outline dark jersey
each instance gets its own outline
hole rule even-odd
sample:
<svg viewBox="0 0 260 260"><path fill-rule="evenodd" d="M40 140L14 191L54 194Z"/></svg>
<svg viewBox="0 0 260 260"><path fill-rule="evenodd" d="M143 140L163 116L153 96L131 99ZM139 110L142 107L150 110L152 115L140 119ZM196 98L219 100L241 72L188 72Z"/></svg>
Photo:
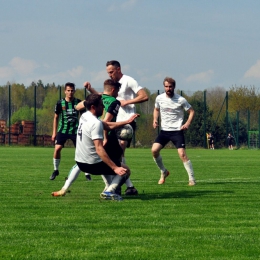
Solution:
<svg viewBox="0 0 260 260"><path fill-rule="evenodd" d="M102 115L101 119L104 119L105 116L107 112L108 112L113 115L113 120L112 118L111 122L116 122L116 118L121 104L120 103L115 97L104 94L102 94L102 100L104 107L103 115Z"/></svg>
<svg viewBox="0 0 260 260"><path fill-rule="evenodd" d="M75 106L82 100L75 98L72 100L74 101L68 102L63 98L56 103L55 109L55 113L59 115L59 121L57 133L58 132L65 134L77 134L77 130L79 121L78 119L79 115L79 111L75 110Z"/></svg>

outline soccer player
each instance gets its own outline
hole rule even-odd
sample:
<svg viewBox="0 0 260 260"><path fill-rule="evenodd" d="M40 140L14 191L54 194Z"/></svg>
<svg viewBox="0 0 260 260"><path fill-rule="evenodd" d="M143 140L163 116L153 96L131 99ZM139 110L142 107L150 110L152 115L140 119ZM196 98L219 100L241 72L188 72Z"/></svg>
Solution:
<svg viewBox="0 0 260 260"><path fill-rule="evenodd" d="M121 186L130 175L130 169L125 164L121 164L120 160L111 159L106 152L103 146L103 131L104 129L109 131L115 128L131 122L138 116L134 114L128 121L122 122L103 122L97 118L103 114L104 106L100 95L96 94L91 94L86 97L85 104L87 111L81 116L79 124L77 142L75 156L75 160L81 171L96 175L116 175L107 189L100 194L100 198L108 200L122 200L121 196L115 193L116 188Z"/></svg>
<svg viewBox="0 0 260 260"><path fill-rule="evenodd" d="M228 146L229 150L233 150L233 141L234 137L229 133L227 139L228 142Z"/></svg>
<svg viewBox="0 0 260 260"><path fill-rule="evenodd" d="M65 85L65 97L57 102L55 108L55 112L54 116L53 125L52 141L55 141L55 147L53 156L53 160L54 170L51 176L50 175L50 180L54 180L59 174L59 168L61 157L61 152L67 140L71 139L75 147L76 143L76 136L79 120L78 122L79 112L74 108L81 100L74 97L75 91L75 84L68 82ZM90 180L91 178L89 174L86 174L86 178Z"/></svg>
<svg viewBox="0 0 260 260"><path fill-rule="evenodd" d="M102 100L104 107L104 111L100 119L104 122L116 122L116 118L120 106L120 102L116 98L118 94L121 84L115 81L109 79L104 82L104 91L102 95ZM123 151L121 147L118 142L116 134L114 130L108 132L104 130L104 138L103 142L104 148L110 158L116 160L121 160L122 155ZM54 196L64 196L71 185L76 179L78 177L80 170L78 166L74 165L71 170L67 179L64 185L60 191L54 192L51 194ZM106 185L105 190L108 188L112 180L112 176L106 175L101 175ZM92 88L90 82L85 82L84 87L89 91L94 94L99 94L94 88ZM81 101L76 107L77 110L81 110L86 108L86 101ZM121 189L118 189L117 192L121 196Z"/></svg>
<svg viewBox="0 0 260 260"><path fill-rule="evenodd" d="M122 121L127 119L135 113L135 104L144 102L148 100L148 96L143 88L139 85L135 79L122 73L121 66L119 62L115 60L111 60L106 63L106 68L107 72L111 79L118 81L121 85L120 91L118 93L118 99L120 100L121 104L117 117L117 121ZM138 194L138 193L129 177L126 182L127 188L125 192L126 195L134 195ZM119 140L121 146L125 154L125 149L131 145L131 140L126 141L122 140ZM135 132L136 129L136 123L135 121L130 124ZM124 154L123 153L122 162L124 163L126 162Z"/></svg>
<svg viewBox="0 0 260 260"><path fill-rule="evenodd" d="M189 180L189 186L194 186L196 183L194 176L194 173L191 161L188 159L185 149L185 142L184 135L183 131L188 129L193 119L195 114L194 110L184 97L174 93L175 86L176 84L174 78L166 77L163 82L165 92L157 96L155 102L155 106L153 114L153 126L155 129L158 125L158 119L160 114L161 122L161 130L158 136L154 142L151 150L154 160L156 164L160 170L161 174L158 184L164 184L167 176L169 176L169 171L165 167L162 158L160 154L160 150L170 141L176 146L180 159L181 159L188 174ZM189 114L187 121L183 124L184 111L187 111Z"/></svg>

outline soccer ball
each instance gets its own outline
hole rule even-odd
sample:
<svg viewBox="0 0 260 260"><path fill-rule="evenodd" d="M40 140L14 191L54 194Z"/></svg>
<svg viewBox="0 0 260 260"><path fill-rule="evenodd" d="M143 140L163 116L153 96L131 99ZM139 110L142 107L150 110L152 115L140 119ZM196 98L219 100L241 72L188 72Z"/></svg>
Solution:
<svg viewBox="0 0 260 260"><path fill-rule="evenodd" d="M117 129L116 132L118 139L123 140L128 140L132 138L133 134L133 129L131 125L129 124L127 124Z"/></svg>

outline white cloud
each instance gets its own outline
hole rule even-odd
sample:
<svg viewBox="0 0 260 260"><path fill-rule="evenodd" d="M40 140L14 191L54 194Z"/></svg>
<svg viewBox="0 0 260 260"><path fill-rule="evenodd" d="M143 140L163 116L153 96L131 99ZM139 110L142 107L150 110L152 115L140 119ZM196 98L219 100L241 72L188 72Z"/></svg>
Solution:
<svg viewBox="0 0 260 260"><path fill-rule="evenodd" d="M114 3L109 7L108 11L113 12L111 11L122 10L128 10L133 8L133 7L137 2L137 0L130 0L126 1L120 4Z"/></svg>
<svg viewBox="0 0 260 260"><path fill-rule="evenodd" d="M214 74L214 71L212 70L207 70L209 71L202 72L195 74L193 74L187 77L186 80L188 82L199 82L208 83L212 78Z"/></svg>
<svg viewBox="0 0 260 260"><path fill-rule="evenodd" d="M6 79L10 77L12 77L13 73L13 69L9 67L0 67L0 78L2 79Z"/></svg>
<svg viewBox="0 0 260 260"><path fill-rule="evenodd" d="M244 78L260 78L260 60L257 60L257 63L247 70L244 75Z"/></svg>
<svg viewBox="0 0 260 260"><path fill-rule="evenodd" d="M19 74L23 75L27 75L31 73L37 68L39 67L35 61L31 60L29 60L23 59L19 57L15 57L8 63L10 64L12 69Z"/></svg>
<svg viewBox="0 0 260 260"><path fill-rule="evenodd" d="M19 57L14 57L8 64L7 66L1 67L0 68L0 78L5 79L7 79L12 78L17 76L17 74L20 75L24 76L29 75L37 68L39 67L35 61L23 59Z"/></svg>

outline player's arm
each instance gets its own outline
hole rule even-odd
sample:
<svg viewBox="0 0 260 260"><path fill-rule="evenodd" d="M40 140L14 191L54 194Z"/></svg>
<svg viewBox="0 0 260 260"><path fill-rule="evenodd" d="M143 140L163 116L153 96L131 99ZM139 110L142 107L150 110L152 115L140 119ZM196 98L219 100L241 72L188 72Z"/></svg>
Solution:
<svg viewBox="0 0 260 260"><path fill-rule="evenodd" d="M84 101L79 102L75 107L76 110L80 111L87 108L85 107L84 102L86 101L82 100Z"/></svg>
<svg viewBox="0 0 260 260"><path fill-rule="evenodd" d="M149 99L147 94L144 89L140 89L137 93L135 98L134 99L126 100L120 100L121 104L122 107L127 106L125 105L140 103L147 101Z"/></svg>
<svg viewBox="0 0 260 260"><path fill-rule="evenodd" d="M159 108L154 108L153 115L153 128L156 129L154 128L158 127L159 124L158 123L159 116L160 112Z"/></svg>
<svg viewBox="0 0 260 260"><path fill-rule="evenodd" d="M105 150L104 151L103 142L101 139L95 139L97 140L93 140L95 147L97 153L104 163L106 163L115 173L119 175L123 175L126 174L127 170L127 169L122 167L118 167L110 158L107 154Z"/></svg>
<svg viewBox="0 0 260 260"><path fill-rule="evenodd" d="M52 141L56 140L55 139L57 134L57 130L58 124L59 115L55 113L54 116L53 122L53 126Z"/></svg>
<svg viewBox="0 0 260 260"><path fill-rule="evenodd" d="M91 83L86 81L87 82L84 82L83 86L92 94L97 94L102 95L102 92L97 92L91 85Z"/></svg>
<svg viewBox="0 0 260 260"><path fill-rule="evenodd" d="M116 128L118 128L124 125L132 123L136 118L140 116L139 114L135 114L131 116L128 120L116 122L106 122L102 121L103 123L103 125L104 129L108 130L112 130Z"/></svg>
<svg viewBox="0 0 260 260"><path fill-rule="evenodd" d="M113 118L114 117L111 113L107 112L104 119L101 121L106 122L111 122ZM103 144L104 146L107 142L108 136L108 130L104 129L104 135Z"/></svg>
<svg viewBox="0 0 260 260"><path fill-rule="evenodd" d="M192 107L186 111L190 114L189 115L188 118L185 124L183 126L182 124L181 130L185 130L188 129L195 115L195 112L193 108Z"/></svg>

